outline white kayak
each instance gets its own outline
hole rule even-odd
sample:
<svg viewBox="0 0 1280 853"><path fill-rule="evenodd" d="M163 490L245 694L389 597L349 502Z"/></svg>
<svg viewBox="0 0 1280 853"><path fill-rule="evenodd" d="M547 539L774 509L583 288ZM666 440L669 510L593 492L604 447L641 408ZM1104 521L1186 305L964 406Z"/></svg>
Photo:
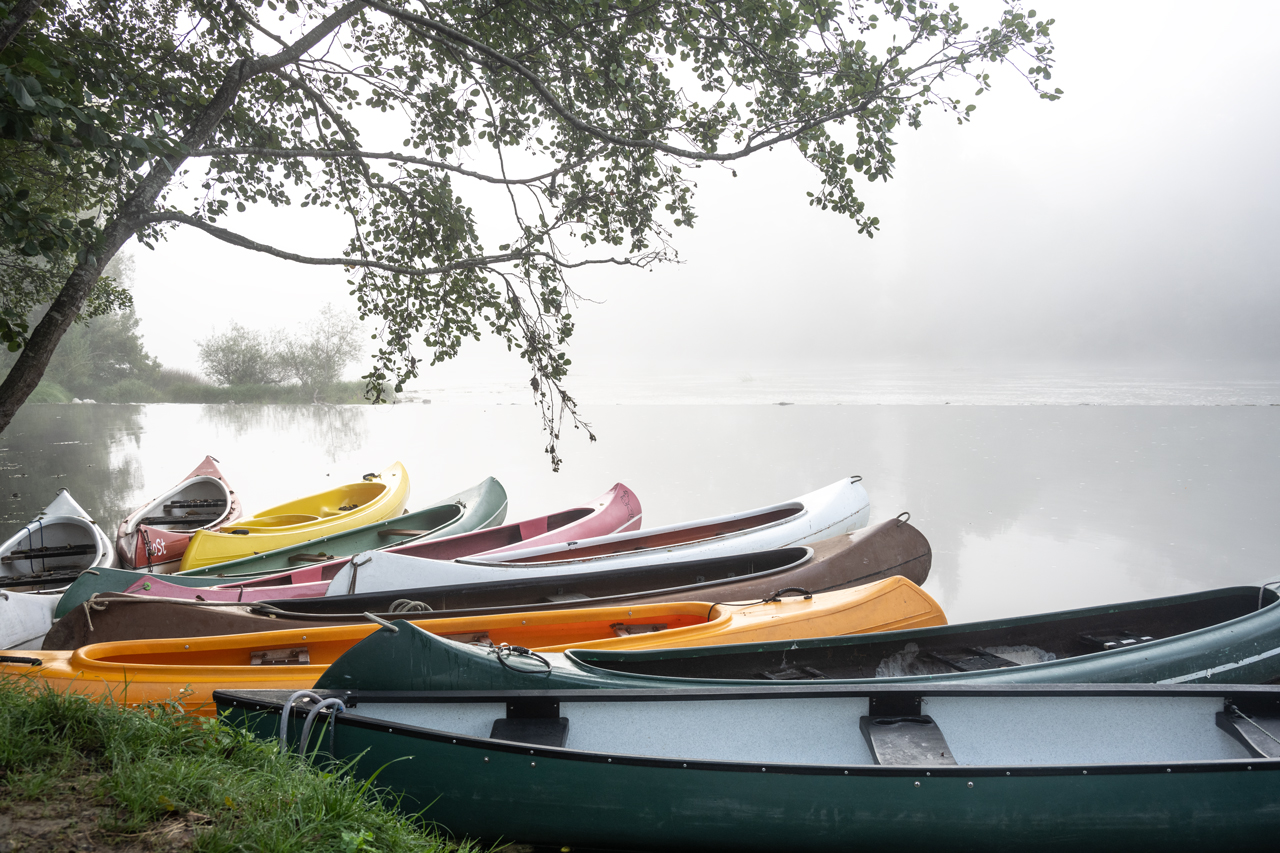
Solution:
<svg viewBox="0 0 1280 853"><path fill-rule="evenodd" d="M0 578L19 578L44 575L68 575L90 568L117 566L115 550L111 542L88 514L65 489L61 489L55 499L38 516L0 546Z"/></svg>
<svg viewBox="0 0 1280 853"><path fill-rule="evenodd" d="M46 635L52 626L55 610L63 590L46 593L40 592L35 593L0 590L0 649L40 649Z"/></svg>
<svg viewBox="0 0 1280 853"><path fill-rule="evenodd" d="M429 560L382 552L368 552L356 556L335 575L325 595L340 595L455 584L465 584L628 568L716 556L727 556L809 543L865 528L869 517L869 501L859 477L850 477L787 502L748 511L686 523L504 553L487 559L484 554L453 561Z"/></svg>

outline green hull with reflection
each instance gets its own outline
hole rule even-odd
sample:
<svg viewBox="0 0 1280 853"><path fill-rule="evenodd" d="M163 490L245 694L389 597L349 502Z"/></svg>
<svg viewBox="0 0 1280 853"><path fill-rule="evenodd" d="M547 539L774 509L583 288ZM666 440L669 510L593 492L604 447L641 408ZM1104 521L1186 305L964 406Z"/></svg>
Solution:
<svg viewBox="0 0 1280 853"><path fill-rule="evenodd" d="M681 756L661 733L652 733L652 754L598 748L608 738L605 717L636 721L628 703L696 706L687 713L666 716L696 723L699 715L723 713L716 705L749 706L768 699L755 693L703 693L692 699L659 691L636 691L607 703L554 691L426 694L320 691L321 698L340 695L347 709L335 717L321 716L307 743L321 760L330 749L339 765L395 795L399 807L463 838L571 849L745 851L967 851L1132 853L1138 851L1273 850L1280 827L1280 759L1208 756L1201 760L1113 761L955 765L932 764L798 763L724 757L708 746L700 758ZM248 729L263 740L276 741L287 691L217 691L214 698L225 721ZM568 718L565 748L484 736L489 718L519 718L521 704ZM1081 698L1118 690L1073 687L974 690L974 714L990 713L1010 721L997 693L1014 693L1012 703L1081 702ZM860 697L851 691L816 694L801 685L759 687L790 702L833 703L850 709L830 738L859 740ZM416 702L456 703L457 711L424 718L457 723L458 729L435 729L399 722ZM1162 718L1161 696L1197 688L1149 688L1153 727ZM308 709L295 704L289 731L295 749ZM1208 708L1196 725L1210 727L1222 693L1205 692ZM744 729L756 730L760 723L749 707L738 712ZM900 703L912 694L881 687L877 695ZM1266 688L1241 689L1273 705L1277 695ZM1038 692L1075 693L1082 697L1035 699ZM594 739L592 748L574 748L575 733ZM791 705L805 726L804 705ZM654 720L641 707L638 720Z"/></svg>

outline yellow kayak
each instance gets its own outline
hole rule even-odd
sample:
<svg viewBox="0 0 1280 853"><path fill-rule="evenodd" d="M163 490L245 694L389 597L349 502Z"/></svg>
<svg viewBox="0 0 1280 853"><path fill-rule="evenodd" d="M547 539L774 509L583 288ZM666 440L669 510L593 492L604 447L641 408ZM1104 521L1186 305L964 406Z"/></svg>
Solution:
<svg viewBox="0 0 1280 853"><path fill-rule="evenodd" d="M404 466L398 461L380 473L365 475L363 480L283 504L223 527L219 531L199 530L193 535L180 564L180 571L200 568L306 542L321 537L385 520L402 513L409 495L409 479Z"/></svg>
<svg viewBox="0 0 1280 853"><path fill-rule="evenodd" d="M687 602L414 620L423 630L458 641L486 645L507 643L545 652L571 648L642 649L782 640L912 628L947 624L941 608L931 596L909 581L898 576L860 587L760 603ZM74 651L20 651L0 658L0 678L23 677L58 690L112 698L121 703L180 702L190 713L213 715L212 691L219 689L309 689L335 659L380 627L376 623L194 638L111 642L88 645Z"/></svg>

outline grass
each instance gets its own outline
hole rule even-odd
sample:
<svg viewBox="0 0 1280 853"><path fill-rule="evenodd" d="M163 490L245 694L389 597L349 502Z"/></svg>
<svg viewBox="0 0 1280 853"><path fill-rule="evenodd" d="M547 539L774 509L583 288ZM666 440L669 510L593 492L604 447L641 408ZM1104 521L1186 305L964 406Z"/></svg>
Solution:
<svg viewBox="0 0 1280 853"><path fill-rule="evenodd" d="M47 689L33 691L0 680L0 824L19 849L55 849L65 846L93 850L302 851L449 851L461 849L422 829L412 818L396 811L396 798L340 772L328 773L220 721L192 718L164 706L133 710Z"/></svg>

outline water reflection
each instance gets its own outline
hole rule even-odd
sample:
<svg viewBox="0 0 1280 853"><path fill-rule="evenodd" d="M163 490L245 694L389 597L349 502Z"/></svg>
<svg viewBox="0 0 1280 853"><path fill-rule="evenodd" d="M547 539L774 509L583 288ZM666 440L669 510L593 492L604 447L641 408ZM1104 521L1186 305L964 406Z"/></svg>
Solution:
<svg viewBox="0 0 1280 853"><path fill-rule="evenodd" d="M255 433L292 433L305 432L311 446L321 449L329 461L335 461L343 454L364 444L366 437L364 407L321 404L304 405L230 404L202 406L201 420L217 430L226 430L236 437L245 437Z"/></svg>
<svg viewBox="0 0 1280 853"><path fill-rule="evenodd" d="M32 518L52 501L58 490L65 487L105 530L110 530L141 484L141 476L133 461L116 457L140 445L142 434L142 406L130 406L30 404L22 408L9 429L0 438L0 480L3 493L0 503L0 523L5 537Z"/></svg>
<svg viewBox="0 0 1280 853"><path fill-rule="evenodd" d="M496 475L510 495L510 520L577 505L622 480L639 495L647 527L768 504L810 491L849 474L863 474L876 521L907 509L936 549L930 589L956 621L1049 610L1263 580L1280 575L1271 558L1280 535L1271 517L1280 505L1280 459L1272 448L1280 407L754 406L609 406L590 411L600 442L566 439L566 464L561 474L550 473L532 406L430 405L373 407L285 406L27 406L0 442L6 484L6 522L11 528L28 520L64 485L110 529L128 509L176 481L207 453L216 456L250 512L347 481L401 459L411 475L413 509Z"/></svg>

